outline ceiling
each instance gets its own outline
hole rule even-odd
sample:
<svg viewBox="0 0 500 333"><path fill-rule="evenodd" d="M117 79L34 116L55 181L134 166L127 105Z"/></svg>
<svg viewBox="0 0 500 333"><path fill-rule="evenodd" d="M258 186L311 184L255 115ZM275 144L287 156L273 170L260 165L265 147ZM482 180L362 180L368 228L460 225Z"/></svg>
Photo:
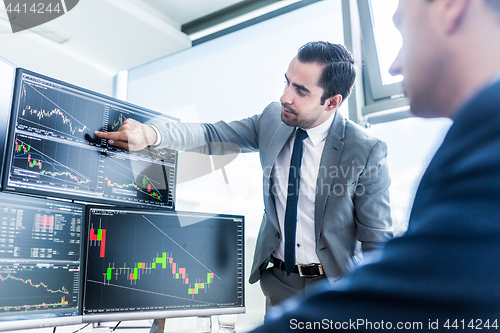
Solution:
<svg viewBox="0 0 500 333"><path fill-rule="evenodd" d="M208 1L200 0L193 0L189 1L185 0L142 0L140 1L150 6L164 15L174 20L182 25L200 18L240 2L243 0L212 0Z"/></svg>
<svg viewBox="0 0 500 333"><path fill-rule="evenodd" d="M86 0L80 0L74 8L58 18L39 26L16 34L32 34L35 38L47 40L56 48L78 57L85 62L94 64L108 73L115 73L132 68L176 52L191 46L191 38L181 30L182 25L188 23L244 1L240 0ZM12 35L5 7L0 4L0 36ZM20 42L19 49L26 49L26 41L19 37ZM16 48L15 39L11 37L9 41L9 48Z"/></svg>

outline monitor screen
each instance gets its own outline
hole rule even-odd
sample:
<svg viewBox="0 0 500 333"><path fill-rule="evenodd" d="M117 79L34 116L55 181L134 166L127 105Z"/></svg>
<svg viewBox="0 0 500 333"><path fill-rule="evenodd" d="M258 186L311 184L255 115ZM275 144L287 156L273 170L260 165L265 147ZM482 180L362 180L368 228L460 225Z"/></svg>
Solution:
<svg viewBox="0 0 500 333"><path fill-rule="evenodd" d="M85 218L85 206L67 202L0 192L0 327L36 327L66 323L81 323L81 316L77 318L81 311L81 260L83 252L82 229ZM4 321L16 321L8 324Z"/></svg>
<svg viewBox="0 0 500 333"><path fill-rule="evenodd" d="M25 70L18 68L16 78L6 172L4 186L7 190L91 202L147 207L174 208L174 203L177 153L173 150L148 148L137 152L129 152L109 145L106 140L97 138L94 134L95 129L107 132L116 131L128 117L144 123L149 121L158 122L174 121L175 119L164 115Z"/></svg>
<svg viewBox="0 0 500 333"><path fill-rule="evenodd" d="M84 321L120 320L234 313L244 312L244 216L206 214L186 212L154 211L123 209L94 208L88 209L87 227L86 276L83 309Z"/></svg>
<svg viewBox="0 0 500 333"><path fill-rule="evenodd" d="M12 100L14 84L16 67L0 58L0 129L0 179L2 179L3 172L4 154L6 150L6 144L8 135L10 115L12 107Z"/></svg>

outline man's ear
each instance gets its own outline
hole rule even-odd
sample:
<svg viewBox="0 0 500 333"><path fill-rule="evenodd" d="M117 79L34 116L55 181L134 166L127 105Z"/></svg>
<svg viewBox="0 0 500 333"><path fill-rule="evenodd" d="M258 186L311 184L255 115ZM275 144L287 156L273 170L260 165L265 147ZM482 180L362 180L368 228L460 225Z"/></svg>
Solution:
<svg viewBox="0 0 500 333"><path fill-rule="evenodd" d="M341 97L340 93L329 98L325 101L326 109L328 111L333 111L338 108L342 101L342 95Z"/></svg>
<svg viewBox="0 0 500 333"><path fill-rule="evenodd" d="M446 24L445 28L447 33L452 33L459 28L464 17L466 12L466 10L470 3L470 0L445 0L444 23Z"/></svg>

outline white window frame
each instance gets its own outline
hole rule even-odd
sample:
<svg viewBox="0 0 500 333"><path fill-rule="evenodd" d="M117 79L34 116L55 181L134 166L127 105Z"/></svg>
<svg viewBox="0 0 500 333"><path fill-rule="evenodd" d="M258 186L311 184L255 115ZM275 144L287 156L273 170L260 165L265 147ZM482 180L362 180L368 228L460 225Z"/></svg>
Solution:
<svg viewBox="0 0 500 333"><path fill-rule="evenodd" d="M355 104L356 110L351 109L350 112L351 119L362 125L374 124L406 118L412 116L409 110L409 100L403 96L403 90L401 82L389 84L383 84L374 32L374 25L373 12L371 6L371 0L342 0L344 7L344 29L346 46L353 51L356 58L362 60L362 69L359 74L359 82L362 83L362 89L358 89L354 91L356 102ZM359 47L356 47L359 40L361 40Z"/></svg>

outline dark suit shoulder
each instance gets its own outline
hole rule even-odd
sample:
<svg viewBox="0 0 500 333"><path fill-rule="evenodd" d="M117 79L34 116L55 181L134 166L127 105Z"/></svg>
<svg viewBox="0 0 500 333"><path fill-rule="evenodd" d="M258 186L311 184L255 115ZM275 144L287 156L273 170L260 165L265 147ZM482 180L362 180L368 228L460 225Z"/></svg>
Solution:
<svg viewBox="0 0 500 333"><path fill-rule="evenodd" d="M480 92L459 110L454 119L454 123L450 128L441 146L436 153L423 178L424 186L428 183L436 184L444 180L448 181L461 174L484 175L484 169L493 165L500 166L500 157L498 153L500 145L500 101L500 82L487 88Z"/></svg>

